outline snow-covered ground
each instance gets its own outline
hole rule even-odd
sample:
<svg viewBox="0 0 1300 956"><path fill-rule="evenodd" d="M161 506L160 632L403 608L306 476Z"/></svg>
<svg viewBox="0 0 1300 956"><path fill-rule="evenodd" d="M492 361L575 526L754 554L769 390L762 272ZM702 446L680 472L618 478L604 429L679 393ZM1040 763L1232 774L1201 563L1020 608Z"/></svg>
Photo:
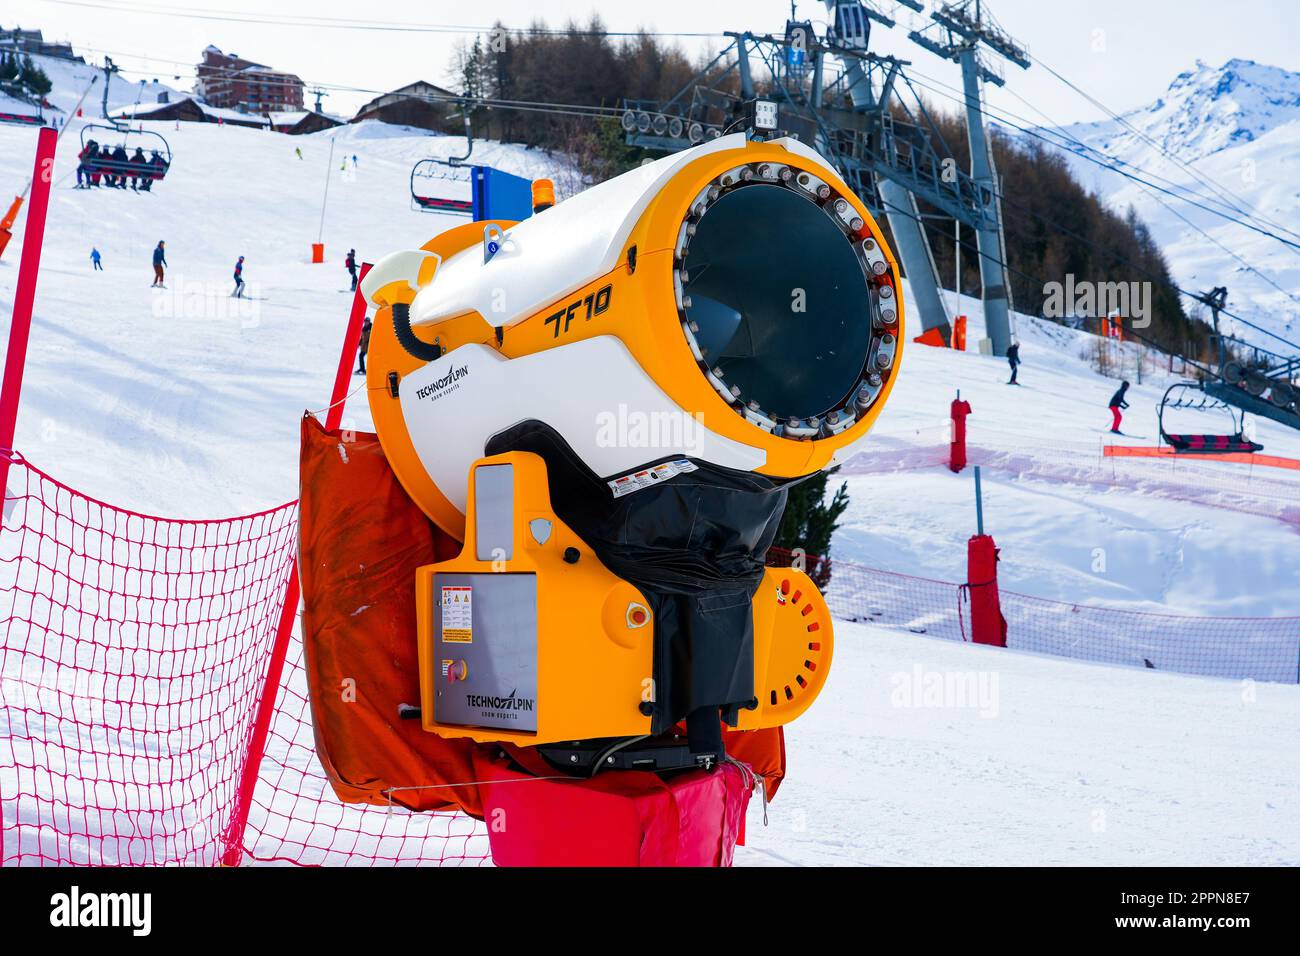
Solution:
<svg viewBox="0 0 1300 956"><path fill-rule="evenodd" d="M328 401L350 297L342 256L353 246L362 260L416 245L461 219L411 210L406 180L415 159L461 152L463 141L368 123L304 138L212 125L150 125L170 139L175 164L152 194L74 189L76 120L60 149L16 444L32 461L90 495L146 512L208 518L256 510L296 496L298 417ZM845 624L839 628L836 662L825 696L789 733L790 775L764 830L756 802L742 862L1300 862L1300 811L1295 736L1300 720L1300 687L1259 685L1251 702L1236 683L1124 670L987 650ZM943 467L948 406L956 389L972 403L972 457L985 464L985 520L1001 546L1005 586L1035 595L1186 613L1300 615L1295 482L1213 463L1115 472L1098 458L1115 381L1092 371L1087 336L1021 317L1022 388L1008 387L1003 360L908 345L898 386L865 454L844 468L854 502L834 545L837 556L892 570L963 581L964 542L975 524L970 473L954 476ZM921 671L997 675L996 717L973 710L895 707L893 679ZM1154 407L1170 375L1148 362L1125 422L1135 444L1155 444ZM483 143L474 157L524 175L560 174L561 198L574 177L537 150ZM35 131L0 126L0 191L18 192L29 176ZM0 264L0 335L7 332L21 246L22 220ZM1269 453L1300 457L1300 435L1261 420L1256 433ZM151 291L150 251L160 238L167 242L168 291ZM228 299L236 256L245 255L249 300ZM328 174L324 265L310 264ZM972 342L983 335L977 303L965 300ZM370 426L359 395L345 415L355 428ZM1125 352L1126 374L1136 382L1138 352ZM104 255L104 273L89 268L92 245ZM1106 573L1091 570L1098 547L1106 553Z"/></svg>
<svg viewBox="0 0 1300 956"><path fill-rule="evenodd" d="M747 846L736 851L741 865L1259 865L1300 863L1300 699L1295 686L1207 679L1073 662L903 634L855 624L837 623L835 659L829 683L811 711L787 729L788 778L768 810L767 828L756 798L747 817Z"/></svg>

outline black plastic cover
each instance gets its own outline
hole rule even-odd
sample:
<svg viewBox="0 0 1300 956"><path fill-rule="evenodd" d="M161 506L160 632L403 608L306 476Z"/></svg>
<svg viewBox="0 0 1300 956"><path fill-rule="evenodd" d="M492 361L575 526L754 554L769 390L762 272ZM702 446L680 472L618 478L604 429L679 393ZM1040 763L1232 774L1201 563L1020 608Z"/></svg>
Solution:
<svg viewBox="0 0 1300 956"><path fill-rule="evenodd" d="M641 589L654 612L654 658L655 704L651 733L664 733L687 715L702 708L720 708L727 722L734 724L736 710L755 697L751 601L764 572L764 562L784 512L789 482L692 459L698 470L680 474L663 483L615 499L605 479L594 474L551 427L536 420L520 423L492 437L485 448L488 455L522 450L539 455L547 465L551 502L556 515L581 537L610 571ZM645 465L682 457L670 455Z"/></svg>

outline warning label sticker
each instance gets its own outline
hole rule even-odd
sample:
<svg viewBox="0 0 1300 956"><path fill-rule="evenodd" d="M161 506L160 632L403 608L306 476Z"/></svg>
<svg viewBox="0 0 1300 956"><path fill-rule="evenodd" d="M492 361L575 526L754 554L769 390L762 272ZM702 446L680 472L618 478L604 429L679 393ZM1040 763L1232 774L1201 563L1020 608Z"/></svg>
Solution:
<svg viewBox="0 0 1300 956"><path fill-rule="evenodd" d="M664 482L678 475L698 470L697 466L686 459L679 459L652 466L607 482L615 499Z"/></svg>
<svg viewBox="0 0 1300 956"><path fill-rule="evenodd" d="M441 589L442 641L449 643L472 643L472 588L468 586L446 586Z"/></svg>

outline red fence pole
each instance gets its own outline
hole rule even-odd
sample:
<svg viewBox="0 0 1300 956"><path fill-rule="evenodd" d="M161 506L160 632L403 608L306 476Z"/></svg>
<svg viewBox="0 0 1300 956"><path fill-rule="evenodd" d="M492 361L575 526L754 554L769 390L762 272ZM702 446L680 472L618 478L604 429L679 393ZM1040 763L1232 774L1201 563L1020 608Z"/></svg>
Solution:
<svg viewBox="0 0 1300 956"><path fill-rule="evenodd" d="M262 694L255 719L236 797L236 808L223 836L225 847L221 862L225 866L238 866L242 859L244 837L249 812L268 738L300 596L297 560L291 566L285 588L285 598L269 660ZM352 370L352 360L356 354L367 303L357 283L326 420L327 431L337 428L341 421ZM371 267L369 263L362 263L359 279L363 279Z"/></svg>
<svg viewBox="0 0 1300 956"><path fill-rule="evenodd" d="M299 601L298 568L296 558L291 567L285 586L285 597L268 666L264 688L253 727L249 748L236 795L237 806L224 836L225 850L221 860L223 866L239 866L243 851L243 838L274 711L286 656Z"/></svg>
<svg viewBox="0 0 1300 956"><path fill-rule="evenodd" d="M33 171L33 184L25 230L2 385L0 389L0 452L0 496L4 494L16 429L16 421L30 330L53 172L58 133L51 127L44 127L39 131Z"/></svg>
<svg viewBox="0 0 1300 956"><path fill-rule="evenodd" d="M950 409L951 421L950 462L949 466L951 471L958 473L966 467L967 461L966 436L966 418L971 412L971 405L960 398L960 392L958 389L956 398L951 404Z"/></svg>
<svg viewBox="0 0 1300 956"><path fill-rule="evenodd" d="M326 414L325 429L331 431L339 427L342 418L345 401L348 390L347 385L352 375L352 363L358 348L363 322L368 307L359 282L364 279L371 268L371 263L362 263L357 288L355 292L331 399L331 404Z"/></svg>

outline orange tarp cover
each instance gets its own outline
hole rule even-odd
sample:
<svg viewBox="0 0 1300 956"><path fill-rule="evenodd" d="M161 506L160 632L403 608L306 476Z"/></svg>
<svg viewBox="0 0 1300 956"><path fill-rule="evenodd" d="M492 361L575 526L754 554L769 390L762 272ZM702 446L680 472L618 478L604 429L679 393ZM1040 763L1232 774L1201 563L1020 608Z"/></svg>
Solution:
<svg viewBox="0 0 1300 956"><path fill-rule="evenodd" d="M317 754L337 796L346 803L394 804L419 811L458 807L481 819L484 807L473 765L504 749L533 774L555 773L535 752L442 737L423 731L418 720L401 720L398 705L420 705L414 580L417 567L456 556L462 545L432 524L400 487L373 432L326 431L314 417L305 415L301 427L300 486L300 572L303 600L302 633ZM785 759L782 730L725 733L726 750L764 778L770 799L784 774Z"/></svg>
<svg viewBox="0 0 1300 956"><path fill-rule="evenodd" d="M457 806L478 817L483 810L473 770L473 752L480 746L471 741L442 739L421 729L419 721L399 718L399 704L419 705L414 576L417 567L456 555L461 545L434 526L407 496L390 468L375 434L358 432L328 432L311 416L303 417L300 468L300 573L304 606L302 628L317 754L337 796L345 802L392 803L419 811Z"/></svg>

